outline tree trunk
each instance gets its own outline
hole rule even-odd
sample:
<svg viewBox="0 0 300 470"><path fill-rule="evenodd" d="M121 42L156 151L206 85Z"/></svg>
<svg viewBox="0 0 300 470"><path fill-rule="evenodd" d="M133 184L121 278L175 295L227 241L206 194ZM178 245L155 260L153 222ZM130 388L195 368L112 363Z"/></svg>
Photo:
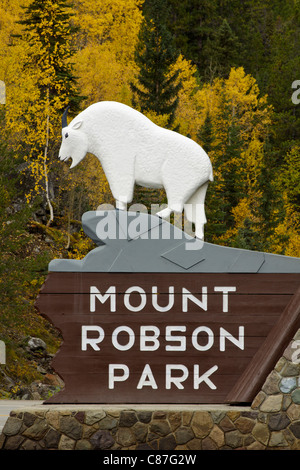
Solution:
<svg viewBox="0 0 300 470"><path fill-rule="evenodd" d="M49 107L49 89L48 87L47 94L47 114L46 135L46 141L44 151L44 160L43 165L44 165L45 187L45 191L47 203L50 211L50 217L47 223L48 227L54 219L54 213L52 204L50 199L49 190L48 170L47 165L48 150L49 142L49 119L50 121L49 112L50 112Z"/></svg>

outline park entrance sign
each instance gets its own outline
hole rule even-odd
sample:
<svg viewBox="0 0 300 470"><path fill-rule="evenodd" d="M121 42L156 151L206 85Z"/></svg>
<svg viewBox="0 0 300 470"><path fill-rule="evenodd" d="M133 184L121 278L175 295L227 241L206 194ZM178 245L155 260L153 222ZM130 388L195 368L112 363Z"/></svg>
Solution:
<svg viewBox="0 0 300 470"><path fill-rule="evenodd" d="M217 246L189 237L179 229L158 217L140 213L112 210L108 212L89 212L83 215L83 229L98 246L82 260L53 260L49 266L49 274L36 302L37 309L61 331L63 338L62 346L53 361L53 367L65 382L65 388L49 399L46 403L166 403L189 404L250 403L253 399L300 325L300 259ZM105 224L116 229L103 232ZM139 226L139 234L131 229Z"/></svg>

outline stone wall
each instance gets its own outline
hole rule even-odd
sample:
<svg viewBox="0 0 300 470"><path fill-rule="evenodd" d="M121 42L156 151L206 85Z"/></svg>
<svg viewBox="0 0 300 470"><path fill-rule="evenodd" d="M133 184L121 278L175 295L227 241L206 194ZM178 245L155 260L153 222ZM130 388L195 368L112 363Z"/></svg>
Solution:
<svg viewBox="0 0 300 470"><path fill-rule="evenodd" d="M300 341L300 329L297 334L271 372L262 388L253 401L252 405L247 407L195 405L160 406L150 405L144 406L59 405L45 405L12 411L2 431L0 438L0 448L10 450L20 449L88 450L96 449L109 450L119 449L156 450L217 450L228 449L237 450L241 449L256 450L285 449L300 450L300 364L292 358L295 351L295 341Z"/></svg>

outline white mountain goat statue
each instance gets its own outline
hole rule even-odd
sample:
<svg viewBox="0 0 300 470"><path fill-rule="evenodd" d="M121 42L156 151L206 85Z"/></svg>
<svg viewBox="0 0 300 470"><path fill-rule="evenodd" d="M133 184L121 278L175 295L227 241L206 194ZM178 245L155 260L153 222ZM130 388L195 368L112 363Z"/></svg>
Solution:
<svg viewBox="0 0 300 470"><path fill-rule="evenodd" d="M117 102L103 101L92 105L87 108L67 124L67 108L62 117L62 141L59 153L60 161L66 161L72 157L71 168L75 167L88 153L95 155L99 160L107 178L112 194L116 201L116 208L126 211L126 205L132 201L135 184L150 188L164 188L167 196L167 208L160 211L157 215L167 219L172 212L181 212L185 210L186 219L195 224L195 234L197 238L203 239L206 220L204 205L208 182L213 180L212 166L209 157L201 147L194 141L176 132L160 127L149 120L146 116L126 105Z"/></svg>

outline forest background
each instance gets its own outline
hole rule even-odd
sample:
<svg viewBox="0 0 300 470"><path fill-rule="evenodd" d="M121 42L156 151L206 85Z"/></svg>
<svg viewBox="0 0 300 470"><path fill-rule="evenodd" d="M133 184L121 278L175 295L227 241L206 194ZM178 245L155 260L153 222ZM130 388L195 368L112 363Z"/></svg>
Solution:
<svg viewBox="0 0 300 470"><path fill-rule="evenodd" d="M300 257L300 59L300 0L150 0L82 0L32 0L0 0L0 258L0 339L6 343L6 365L0 365L0 397L20 397L25 384L44 378L37 355L33 356L26 346L30 337L38 337L45 341L49 353L54 355L61 341L59 334L35 311L34 303L45 278L49 261L54 258L82 258L93 246L81 230L81 215L88 210L96 210L101 203L114 203L105 175L97 159L91 155L70 172L68 164L59 162L58 153L61 137L61 117L66 106L71 103L70 115L75 116L80 110L97 101L108 100L118 101L139 109L158 124L173 129L197 141L209 153L214 169L214 181L209 187L206 202L207 223L205 229L205 240L211 243ZM164 192L136 188L134 201L147 205L165 202Z"/></svg>

